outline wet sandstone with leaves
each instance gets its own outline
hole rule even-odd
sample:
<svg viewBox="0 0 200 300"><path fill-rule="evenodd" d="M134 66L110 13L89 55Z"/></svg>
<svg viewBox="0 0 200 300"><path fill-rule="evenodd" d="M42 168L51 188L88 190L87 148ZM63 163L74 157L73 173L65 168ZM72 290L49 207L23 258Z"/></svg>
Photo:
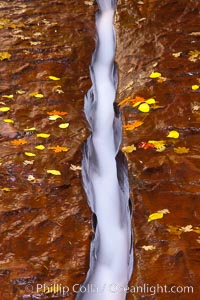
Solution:
<svg viewBox="0 0 200 300"><path fill-rule="evenodd" d="M55 282L70 286L83 280L87 267L91 228L90 219L90 212L83 192L81 178L81 147L88 134L87 124L83 112L83 98L90 85L89 72L88 68L94 47L94 18L96 7L84 1L79 5L74 0L64 1L17 1L0 1L0 37L1 41L0 52L0 129L1 149L0 172L1 176L0 189L1 198L0 209L1 227L0 250L0 278L1 282L0 295L0 300L33 299L37 290L29 291L25 290L27 284L45 283L49 285ZM41 290L40 299L50 299L54 296ZM69 300L75 297L70 295Z"/></svg>
<svg viewBox="0 0 200 300"><path fill-rule="evenodd" d="M70 286L82 282L88 269L89 251L91 236L90 213L82 187L81 178L81 147L88 134L87 124L83 112L83 98L90 85L88 67L94 47L95 30L94 25L95 4L91 1L76 2L72 0L28 1L1 1L0 6L0 96L0 131L1 147L0 166L1 184L0 188L1 198L0 278L1 282L0 300L35 299L35 292L26 291L26 284L48 283L57 283ZM132 1L119 0L115 21L118 45L116 59L119 69L119 85L117 101L123 116L123 127L124 137L122 150L127 156L133 206L133 225L135 237L135 269L130 285L154 284L167 285L193 285L198 296L199 274L198 270L200 243L199 164L200 76L199 69L200 55L199 30L198 26L200 5L198 1L156 0ZM190 294L164 294L154 295L129 293L126 299L166 300L199 298ZM39 299L60 299L61 296L43 291L38 295ZM63 298L74 299L75 295L71 293Z"/></svg>
<svg viewBox="0 0 200 300"><path fill-rule="evenodd" d="M199 67L200 63L200 35L198 26L200 6L199 1L177 1L167 0L161 1L151 0L149 1L119 1L118 11L116 15L116 20L118 47L116 59L119 67L119 76L118 104L122 111L124 122L124 138L122 151L126 153L129 166L129 175L131 187L131 196L133 203L133 225L135 237L135 270L130 285L157 284L170 286L194 286L194 294L183 293L150 295L141 292L134 295L128 294L127 299L164 300L172 300L176 299L187 300L199 297L199 261L200 243L199 239L200 227L200 160L199 151L200 91L199 87L200 77Z"/></svg>

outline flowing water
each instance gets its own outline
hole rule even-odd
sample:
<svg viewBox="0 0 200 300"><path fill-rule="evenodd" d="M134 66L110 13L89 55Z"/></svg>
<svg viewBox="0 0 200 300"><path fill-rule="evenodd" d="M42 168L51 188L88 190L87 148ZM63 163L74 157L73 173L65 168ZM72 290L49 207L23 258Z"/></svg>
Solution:
<svg viewBox="0 0 200 300"><path fill-rule="evenodd" d="M94 224L95 236L91 246L90 267L87 278L80 291L77 299L116 299L120 300L125 299L127 285L130 278L132 267L131 228L131 221L129 205L129 188L125 161L121 153L116 160L121 142L121 121L119 112L114 110L114 103L116 94L117 82L117 74L114 62L115 50L115 35L113 25L113 21L115 5L112 1L99 1L100 12L96 14L97 38L97 44L96 49L93 55L91 66L91 75L93 86L89 91L85 99L85 113L91 128L91 134L84 147L83 160L83 177L84 185L88 200L94 215Z"/></svg>

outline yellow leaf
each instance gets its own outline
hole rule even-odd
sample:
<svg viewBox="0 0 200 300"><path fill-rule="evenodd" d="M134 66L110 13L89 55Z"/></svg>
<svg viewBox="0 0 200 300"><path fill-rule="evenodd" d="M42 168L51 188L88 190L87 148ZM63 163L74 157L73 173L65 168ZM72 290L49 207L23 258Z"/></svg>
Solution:
<svg viewBox="0 0 200 300"><path fill-rule="evenodd" d="M170 232L172 234L178 235L178 236L182 234L182 232L178 226L175 226L169 225L167 229L169 233Z"/></svg>
<svg viewBox="0 0 200 300"><path fill-rule="evenodd" d="M59 129L60 128L64 129L69 127L69 123L63 123L59 125Z"/></svg>
<svg viewBox="0 0 200 300"><path fill-rule="evenodd" d="M0 107L0 112L6 112L10 110L10 107Z"/></svg>
<svg viewBox="0 0 200 300"><path fill-rule="evenodd" d="M49 76L49 79L56 81L60 80L60 78L53 76Z"/></svg>
<svg viewBox="0 0 200 300"><path fill-rule="evenodd" d="M148 104L147 103L144 103L140 104L140 106L138 108L139 111L144 112L145 112L145 113L150 111L150 108Z"/></svg>
<svg viewBox="0 0 200 300"><path fill-rule="evenodd" d="M149 77L153 79L161 77L162 74L158 72L152 72Z"/></svg>
<svg viewBox="0 0 200 300"><path fill-rule="evenodd" d="M153 104L157 103L156 102L154 98L149 98L151 99L147 99L145 102L150 105Z"/></svg>
<svg viewBox="0 0 200 300"><path fill-rule="evenodd" d="M36 156L37 155L31 152L25 152L24 154L27 156L32 157Z"/></svg>
<svg viewBox="0 0 200 300"><path fill-rule="evenodd" d="M34 162L34 160L29 160L31 161L28 160L26 160L22 163L25 165L32 165Z"/></svg>
<svg viewBox="0 0 200 300"><path fill-rule="evenodd" d="M157 212L155 213L154 213L150 215L149 214L148 221L148 222L152 222L151 221L163 218L163 213L159 212L161 213Z"/></svg>
<svg viewBox="0 0 200 300"><path fill-rule="evenodd" d="M178 154L184 154L189 152L189 148L183 147L176 147L178 148L174 148L174 152Z"/></svg>
<svg viewBox="0 0 200 300"><path fill-rule="evenodd" d="M192 225L189 225L182 227L179 229L183 232L189 232L193 231L193 226Z"/></svg>
<svg viewBox="0 0 200 300"><path fill-rule="evenodd" d="M25 131L35 131L37 129L34 127L30 127L32 128L27 128L23 130Z"/></svg>
<svg viewBox="0 0 200 300"><path fill-rule="evenodd" d="M183 52L179 52L175 53L172 53L172 54L175 58L180 57L180 56L182 53Z"/></svg>
<svg viewBox="0 0 200 300"><path fill-rule="evenodd" d="M133 144L129 146L127 146L122 148L122 152L129 153L130 153L136 150L136 148L134 144Z"/></svg>
<svg viewBox="0 0 200 300"><path fill-rule="evenodd" d="M142 249L146 250L144 251L149 251L157 249L156 248L156 247L152 245L147 245L149 246L145 245L141 247L143 248Z"/></svg>
<svg viewBox="0 0 200 300"><path fill-rule="evenodd" d="M12 99L14 96L13 94L9 95L3 95L2 98Z"/></svg>
<svg viewBox="0 0 200 300"><path fill-rule="evenodd" d="M200 51L196 50L191 50L193 51L189 51L189 60L193 62L196 62L198 58L199 60L200 56Z"/></svg>
<svg viewBox="0 0 200 300"><path fill-rule="evenodd" d="M36 92L32 92L34 93L30 93L29 96L37 98L42 98L45 96L43 94Z"/></svg>
<svg viewBox="0 0 200 300"><path fill-rule="evenodd" d="M167 137L177 139L179 138L179 132L174 130L172 131L170 131L168 135L167 136Z"/></svg>
<svg viewBox="0 0 200 300"><path fill-rule="evenodd" d="M75 171L77 171L78 169L78 171L83 169L79 166L78 166L71 164L70 166L70 170Z"/></svg>
<svg viewBox="0 0 200 300"><path fill-rule="evenodd" d="M166 149L165 142L164 140L154 141L156 140L149 140L148 143L149 144L155 145L153 146L155 147L157 152L161 152L165 150Z"/></svg>
<svg viewBox="0 0 200 300"><path fill-rule="evenodd" d="M0 190L7 192L11 191L10 188L5 188L7 187L3 188Z"/></svg>
<svg viewBox="0 0 200 300"><path fill-rule="evenodd" d="M44 150L45 148L45 146L43 145L38 145L34 147L39 150Z"/></svg>
<svg viewBox="0 0 200 300"><path fill-rule="evenodd" d="M159 210L158 213L169 214L171 212L167 209L161 209L163 210Z"/></svg>
<svg viewBox="0 0 200 300"><path fill-rule="evenodd" d="M49 169L51 170L47 170L47 173L54 175L61 175L61 172L57 170Z"/></svg>
<svg viewBox="0 0 200 300"><path fill-rule="evenodd" d="M13 123L15 122L11 119L4 119L4 122L7 123Z"/></svg>
<svg viewBox="0 0 200 300"><path fill-rule="evenodd" d="M49 120L57 120L59 118L63 118L61 116L57 115L50 115L49 118Z"/></svg>
<svg viewBox="0 0 200 300"><path fill-rule="evenodd" d="M15 92L20 95L25 94L25 91L21 90L19 90Z"/></svg>
<svg viewBox="0 0 200 300"><path fill-rule="evenodd" d="M200 86L198 85L192 85L192 90L198 90Z"/></svg>
<svg viewBox="0 0 200 300"><path fill-rule="evenodd" d="M0 61L7 60L5 59L10 59L12 55L8 52L0 52Z"/></svg>
<svg viewBox="0 0 200 300"><path fill-rule="evenodd" d="M36 135L38 136L36 137L47 138L51 135L50 134L40 133Z"/></svg>

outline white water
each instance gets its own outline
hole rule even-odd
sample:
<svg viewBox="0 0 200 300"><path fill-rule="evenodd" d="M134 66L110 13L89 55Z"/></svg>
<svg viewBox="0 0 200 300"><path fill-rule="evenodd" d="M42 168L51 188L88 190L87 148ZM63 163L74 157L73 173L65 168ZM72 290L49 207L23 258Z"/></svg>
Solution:
<svg viewBox="0 0 200 300"><path fill-rule="evenodd" d="M116 94L116 81L117 75L114 67L115 45L115 37L113 23L115 4L113 0L98 0L100 11L96 17L97 35L97 44L96 49L93 55L91 66L91 77L93 84L85 99L85 113L91 128L91 135L86 142L83 153L83 181L88 200L92 210L96 216L97 224L95 230L95 237L91 244L90 265L86 280L79 292L77 299L92 300L122 300L126 298L126 290L132 269L131 219L129 205L129 190L126 166L122 158L117 161L116 156L118 152L121 141L121 118L115 114L113 106Z"/></svg>

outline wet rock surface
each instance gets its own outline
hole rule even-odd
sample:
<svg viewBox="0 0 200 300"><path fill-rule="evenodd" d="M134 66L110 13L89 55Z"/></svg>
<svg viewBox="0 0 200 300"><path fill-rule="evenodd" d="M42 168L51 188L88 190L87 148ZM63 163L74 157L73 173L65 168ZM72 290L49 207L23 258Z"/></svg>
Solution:
<svg viewBox="0 0 200 300"><path fill-rule="evenodd" d="M118 47L116 60L119 68L119 79L118 102L129 96L132 101L125 101L121 107L125 125L129 125L136 121L143 122L140 127L130 130L124 130L124 146L134 145L132 152L127 154L133 207L133 227L135 235L135 270L129 286L146 286L146 291L133 291L128 293L127 299L164 299L189 299L198 298L200 294L198 265L200 257L199 231L200 219L199 211L200 207L200 187L199 176L200 172L199 139L199 124L200 108L199 87L199 39L200 35L198 25L200 20L199 15L200 5L199 1L176 1L168 0L160 1L119 1L116 22ZM153 98L156 102L154 106L149 105L150 111L146 113L139 110L140 105L133 107L137 100L139 96L145 100ZM195 294L184 292L180 287L179 292L174 293L169 289L173 286L193 286ZM147 292L147 285L156 287L157 283L161 286L167 285L167 294L160 291ZM162 218L148 222L149 215L164 210ZM162 141L165 147L157 148L149 145L153 141ZM180 134L178 138L166 137L172 131L176 131ZM149 78L153 72L156 78Z"/></svg>
<svg viewBox="0 0 200 300"><path fill-rule="evenodd" d="M94 21L96 7L89 1L82 1L80 5L75 1L22 1L1 1L0 6L0 96L0 138L1 142L0 189L1 196L0 207L1 236L0 241L0 300L29 299L45 299L62 298L58 289L39 293L36 289L36 285L41 283L49 286L55 283L70 287L83 281L88 267L88 258L91 228L90 219L90 211L82 188L80 167L81 161L81 147L88 135L87 126L83 112L83 98L91 84L89 77L89 65L94 47L94 38L95 34ZM73 299L72 290L68 293L63 298ZM55 175L50 172L57 171Z"/></svg>

